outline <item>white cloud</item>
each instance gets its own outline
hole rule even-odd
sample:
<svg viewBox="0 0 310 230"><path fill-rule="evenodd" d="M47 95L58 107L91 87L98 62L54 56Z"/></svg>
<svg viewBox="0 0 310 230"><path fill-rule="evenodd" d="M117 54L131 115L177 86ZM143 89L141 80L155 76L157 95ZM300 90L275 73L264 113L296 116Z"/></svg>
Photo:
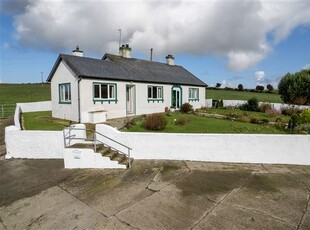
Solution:
<svg viewBox="0 0 310 230"><path fill-rule="evenodd" d="M303 70L310 70L310 64L306 64L303 68Z"/></svg>
<svg viewBox="0 0 310 230"><path fill-rule="evenodd" d="M279 43L289 35L293 29L300 25L310 25L310 1L281 0L261 0L257 1L239 0L234 1L220 0L199 1L183 0L170 1L140 0L129 1L123 0L106 1L102 0L77 1L65 0L27 0L27 5L18 0L13 0L14 4L20 2L18 13L15 18L16 37L19 43L25 46L41 49L49 48L59 52L64 52L72 49L78 44L86 53L91 52L99 55L108 52L116 53L118 48L118 28L122 29L122 43L129 43L133 50L146 54L150 48L154 48L154 54L163 57L169 53L175 54L203 55L208 54L228 57L227 67L232 70L243 70L255 65L266 57L274 44ZM14 9L7 0L7 6L3 9ZM270 34L273 41L267 40Z"/></svg>
<svg viewBox="0 0 310 230"><path fill-rule="evenodd" d="M264 81L265 73L264 71L256 71L255 74L254 74L257 81L259 83Z"/></svg>

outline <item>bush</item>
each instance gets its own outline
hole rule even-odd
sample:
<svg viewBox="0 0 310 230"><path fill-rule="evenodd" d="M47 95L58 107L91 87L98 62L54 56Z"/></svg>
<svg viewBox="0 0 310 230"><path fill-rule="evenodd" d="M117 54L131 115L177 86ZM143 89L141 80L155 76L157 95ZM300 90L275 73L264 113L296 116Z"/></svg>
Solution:
<svg viewBox="0 0 310 230"><path fill-rule="evenodd" d="M304 111L300 114L293 114L291 117L291 118L289 122L289 128L293 129L298 127L299 126L303 127L303 125L308 124L310 124L310 110L306 110Z"/></svg>
<svg viewBox="0 0 310 230"><path fill-rule="evenodd" d="M275 109L267 109L265 112L265 114L269 117L274 117L279 115L281 113Z"/></svg>
<svg viewBox="0 0 310 230"><path fill-rule="evenodd" d="M297 72L293 74L289 73L286 74L280 81L278 85L279 93L281 97L285 103L289 103L301 105L310 104L310 71L304 70L303 71Z"/></svg>
<svg viewBox="0 0 310 230"><path fill-rule="evenodd" d="M272 108L271 104L267 103L263 103L259 105L259 107L260 111L265 113L267 110L271 110Z"/></svg>
<svg viewBox="0 0 310 230"><path fill-rule="evenodd" d="M247 103L242 105L239 107L241 110L250 111L260 111L258 106L258 102L257 98L253 97L254 98L249 99Z"/></svg>
<svg viewBox="0 0 310 230"><path fill-rule="evenodd" d="M303 110L297 107L293 106L288 106L290 107L281 107L281 113L284 115L291 116L295 114L299 114L302 113Z"/></svg>
<svg viewBox="0 0 310 230"><path fill-rule="evenodd" d="M181 117L175 121L176 126L177 125L182 125L180 126L187 124L191 122L191 118L188 116L183 116Z"/></svg>
<svg viewBox="0 0 310 230"><path fill-rule="evenodd" d="M193 108L191 104L187 103L185 103L181 105L180 109L181 113L187 113L192 112Z"/></svg>
<svg viewBox="0 0 310 230"><path fill-rule="evenodd" d="M166 114L150 114L145 117L144 124L144 128L148 130L160 131L161 130L165 129L167 124L167 119L165 115Z"/></svg>

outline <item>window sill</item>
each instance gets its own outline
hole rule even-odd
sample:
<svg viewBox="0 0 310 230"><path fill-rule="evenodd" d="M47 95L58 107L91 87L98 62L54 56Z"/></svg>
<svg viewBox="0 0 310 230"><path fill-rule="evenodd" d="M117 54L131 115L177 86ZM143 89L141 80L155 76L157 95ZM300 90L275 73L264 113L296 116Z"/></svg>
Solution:
<svg viewBox="0 0 310 230"><path fill-rule="evenodd" d="M59 104L71 104L71 101L59 101Z"/></svg>
<svg viewBox="0 0 310 230"><path fill-rule="evenodd" d="M105 103L109 103L110 104L112 102L116 104L118 100L116 99L95 99L94 98L93 103L96 104L96 102L100 102L101 104Z"/></svg>
<svg viewBox="0 0 310 230"><path fill-rule="evenodd" d="M161 102L164 102L164 100L162 99L148 99L148 103L153 102L154 103L155 102L159 102L157 103Z"/></svg>
<svg viewBox="0 0 310 230"><path fill-rule="evenodd" d="M199 99L189 99L189 102L199 102Z"/></svg>

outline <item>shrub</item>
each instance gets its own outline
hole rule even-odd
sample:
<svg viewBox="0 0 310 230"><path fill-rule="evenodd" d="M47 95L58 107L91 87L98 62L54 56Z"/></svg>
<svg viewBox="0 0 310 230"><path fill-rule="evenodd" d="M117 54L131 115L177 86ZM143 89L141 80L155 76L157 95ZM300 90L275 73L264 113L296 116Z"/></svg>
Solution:
<svg viewBox="0 0 310 230"><path fill-rule="evenodd" d="M193 109L192 105L188 103L185 103L181 105L180 109L181 113L188 113L192 111Z"/></svg>
<svg viewBox="0 0 310 230"><path fill-rule="evenodd" d="M124 121L124 127L128 129L132 127L134 124L135 126L135 120L133 119L131 119L127 117Z"/></svg>
<svg viewBox="0 0 310 230"><path fill-rule="evenodd" d="M191 118L188 116L183 116L181 117L175 121L176 126L177 125L182 125L180 126L187 124L191 122Z"/></svg>
<svg viewBox="0 0 310 230"><path fill-rule="evenodd" d="M295 114L299 114L302 113L303 110L297 107L293 106L288 106L290 107L281 107L281 112L284 116L285 115L291 116Z"/></svg>
<svg viewBox="0 0 310 230"><path fill-rule="evenodd" d="M293 74L289 73L286 74L280 81L278 85L279 93L281 97L285 103L290 103L302 105L306 104L310 104L310 71L302 70L304 71L297 72Z"/></svg>
<svg viewBox="0 0 310 230"><path fill-rule="evenodd" d="M265 113L267 110L271 110L272 108L271 104L267 103L261 103L259 106L260 111Z"/></svg>
<svg viewBox="0 0 310 230"><path fill-rule="evenodd" d="M250 123L255 124L261 124L262 123L259 119L255 118L251 118L250 121Z"/></svg>
<svg viewBox="0 0 310 230"><path fill-rule="evenodd" d="M167 119L165 115L166 114L150 114L145 117L144 124L144 128L148 130L160 131L161 130L165 129L167 124Z"/></svg>
<svg viewBox="0 0 310 230"><path fill-rule="evenodd" d="M310 124L308 123L306 124L301 124L295 127L294 132L298 134L310 134Z"/></svg>
<svg viewBox="0 0 310 230"><path fill-rule="evenodd" d="M253 97L254 98L249 99L247 103L242 105L239 107L241 110L252 111L259 111L258 102L257 98Z"/></svg>
<svg viewBox="0 0 310 230"><path fill-rule="evenodd" d="M281 113L275 109L267 109L265 112L265 114L269 117L274 117L279 115Z"/></svg>

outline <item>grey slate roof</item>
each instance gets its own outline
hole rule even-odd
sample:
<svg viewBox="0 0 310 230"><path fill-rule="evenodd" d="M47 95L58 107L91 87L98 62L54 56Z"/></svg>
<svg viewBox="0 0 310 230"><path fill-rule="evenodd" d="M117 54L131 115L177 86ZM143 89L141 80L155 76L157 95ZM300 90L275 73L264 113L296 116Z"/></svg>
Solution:
<svg viewBox="0 0 310 230"><path fill-rule="evenodd" d="M174 84L198 86L206 87L206 84L181 66L175 65L173 66L163 63L149 61L131 58L124 58L120 56L110 54L106 54L102 59L97 59L70 55L60 54L47 80L50 82L60 62L63 60L78 77L83 78L90 78L108 80L130 81L137 82L157 83L168 84Z"/></svg>

